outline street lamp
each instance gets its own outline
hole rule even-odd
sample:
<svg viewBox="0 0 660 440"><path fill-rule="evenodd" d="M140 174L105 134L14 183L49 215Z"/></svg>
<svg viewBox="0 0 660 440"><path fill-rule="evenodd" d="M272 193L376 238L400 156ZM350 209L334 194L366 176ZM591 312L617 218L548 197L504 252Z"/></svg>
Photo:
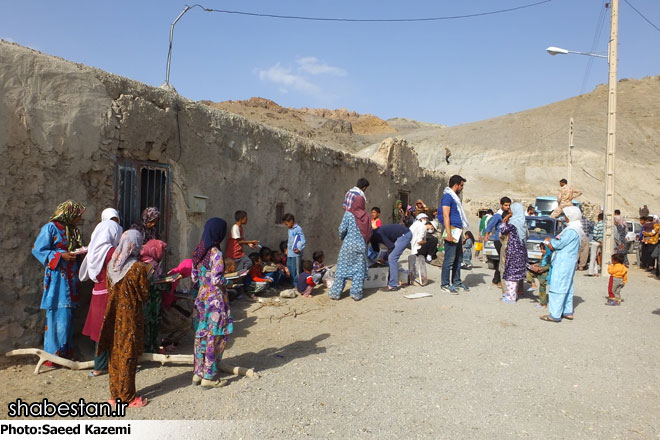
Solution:
<svg viewBox="0 0 660 440"><path fill-rule="evenodd" d="M561 48L551 46L545 49L551 55L575 54L584 55L601 58L607 58L607 56L591 52L587 52L573 51Z"/></svg>
<svg viewBox="0 0 660 440"><path fill-rule="evenodd" d="M608 98L608 120L607 129L608 135L607 139L606 162L605 207L605 231L603 243L601 272L604 277L608 275L607 270L607 264L610 260L614 246L613 233L614 189L614 161L616 142L616 93L617 71L618 31L618 0L612 0L610 4L611 14L609 49L607 57L593 53L572 51L555 47L547 47L547 51L550 55L567 54L577 54L609 59Z"/></svg>

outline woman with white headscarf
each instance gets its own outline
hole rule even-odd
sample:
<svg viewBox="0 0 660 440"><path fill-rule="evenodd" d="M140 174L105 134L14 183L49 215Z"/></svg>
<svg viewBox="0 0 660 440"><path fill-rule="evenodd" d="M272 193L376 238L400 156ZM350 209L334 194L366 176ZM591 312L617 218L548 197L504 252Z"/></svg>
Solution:
<svg viewBox="0 0 660 440"><path fill-rule="evenodd" d="M136 395L135 379L138 358L144 351L144 323L143 304L149 297L149 281L146 265L138 261L143 239L142 234L136 230L128 230L122 234L120 241L107 267L108 304L99 338L98 352L107 350L109 354L109 381L111 398L109 402L113 404L118 402L129 403L129 407L141 407L147 405L147 399Z"/></svg>
<svg viewBox="0 0 660 440"><path fill-rule="evenodd" d="M518 285L526 277L527 269L527 254L526 243L527 233L525 217L525 211L523 205L519 203L513 203L509 212L503 219L503 222L500 228L500 236L508 237L508 244L506 250L506 255L503 276L505 286L502 301L506 303L515 303L517 299Z"/></svg>
<svg viewBox="0 0 660 440"><path fill-rule="evenodd" d="M546 239L545 243L551 250L555 251L552 262L552 270L549 281L549 287L548 306L549 314L540 317L543 321L560 322L563 318L573 320L574 275L576 270L580 244L584 235L581 220L582 215L578 207L570 206L562 210L568 221L567 226L556 239Z"/></svg>
<svg viewBox="0 0 660 440"><path fill-rule="evenodd" d="M99 336L107 304L108 293L106 285L106 268L119 242L123 230L119 223L119 214L114 208L108 208L102 212L102 221L97 225L92 234L87 253L81 265L79 276L82 281L89 280L94 282L88 313L82 334L88 336L98 345ZM94 360L94 369L88 376L95 377L107 373L108 353L104 351L97 354Z"/></svg>

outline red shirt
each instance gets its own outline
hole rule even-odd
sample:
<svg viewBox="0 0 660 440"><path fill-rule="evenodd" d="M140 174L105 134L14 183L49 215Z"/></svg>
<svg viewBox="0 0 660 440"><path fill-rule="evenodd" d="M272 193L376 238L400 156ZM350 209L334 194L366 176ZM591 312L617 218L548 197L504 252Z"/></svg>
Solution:
<svg viewBox="0 0 660 440"><path fill-rule="evenodd" d="M230 235L227 242L226 251L224 256L229 258L236 259L236 260L241 258L245 255L243 251L242 246L238 241L244 241L243 227L236 224L234 224L231 229Z"/></svg>

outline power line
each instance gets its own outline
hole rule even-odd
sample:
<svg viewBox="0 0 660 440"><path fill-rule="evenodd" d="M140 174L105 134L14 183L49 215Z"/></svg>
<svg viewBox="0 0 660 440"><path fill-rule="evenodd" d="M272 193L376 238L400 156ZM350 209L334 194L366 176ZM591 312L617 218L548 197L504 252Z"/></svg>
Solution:
<svg viewBox="0 0 660 440"><path fill-rule="evenodd" d="M536 6L554 1L555 0L543 0L532 3L505 9L478 13L450 16L429 17L407 18L383 19L373 19L371 18L359 19L328 17L316 17L304 16L282 15L229 10L224 10L208 8L198 4L190 6L190 9L198 7L207 12L240 15L254 17L282 19L295 20L317 21L336 22L414 22L435 21L461 19L492 15L511 12Z"/></svg>
<svg viewBox="0 0 660 440"><path fill-rule="evenodd" d="M626 4L627 4L639 15L648 23L653 27L660 32L660 28L657 26L646 17L627 0L624 0Z"/></svg>

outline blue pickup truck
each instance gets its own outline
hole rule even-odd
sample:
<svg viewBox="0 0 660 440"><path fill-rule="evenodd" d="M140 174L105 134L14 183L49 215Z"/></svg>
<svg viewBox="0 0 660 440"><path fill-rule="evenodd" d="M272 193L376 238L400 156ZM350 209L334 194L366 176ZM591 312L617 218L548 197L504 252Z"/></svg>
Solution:
<svg viewBox="0 0 660 440"><path fill-rule="evenodd" d="M528 262L533 263L540 261L542 257L540 248L540 244L548 237L555 238L564 228L564 221L560 219L555 219L548 216L526 216L526 224L528 232L527 245ZM490 240L484 244L484 255L486 256L489 268L494 269L494 262L499 259L493 241Z"/></svg>

